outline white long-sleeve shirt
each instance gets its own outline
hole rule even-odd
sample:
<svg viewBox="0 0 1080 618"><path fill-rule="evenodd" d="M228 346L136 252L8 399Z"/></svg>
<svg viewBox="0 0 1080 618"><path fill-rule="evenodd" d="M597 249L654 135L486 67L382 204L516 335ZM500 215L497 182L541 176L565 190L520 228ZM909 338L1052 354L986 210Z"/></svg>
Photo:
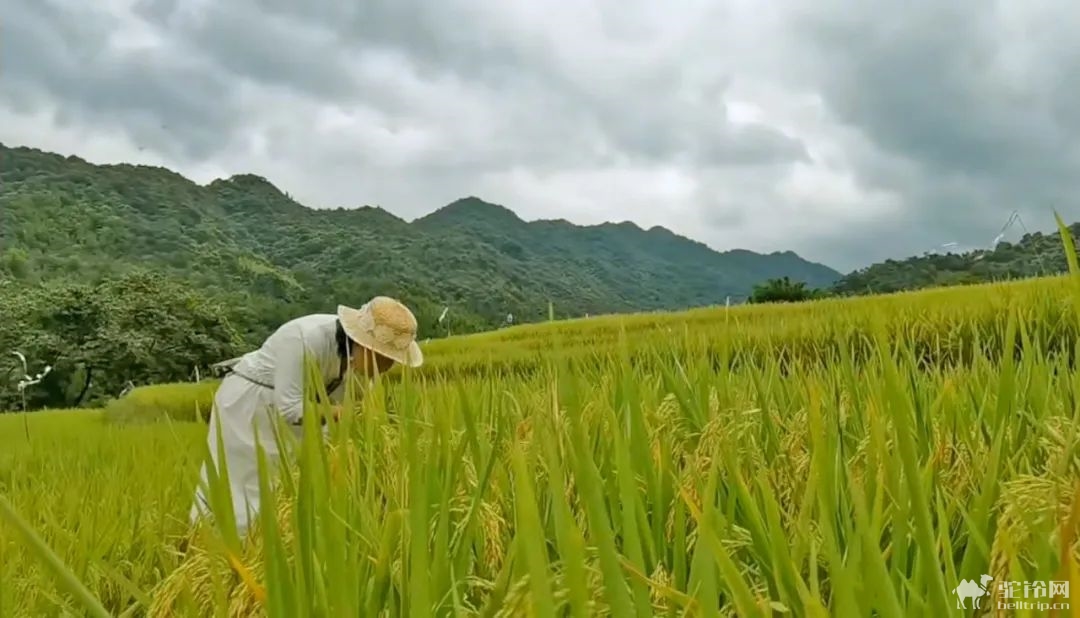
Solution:
<svg viewBox="0 0 1080 618"><path fill-rule="evenodd" d="M337 316L330 314L314 314L292 320L284 324L268 338L260 348L243 356L232 370L240 376L272 389L274 406L287 422L297 424L301 422L304 401L305 353L318 364L324 385L328 385L339 377L342 367L342 361L338 354L336 338L337 326ZM344 381L329 395L332 402L340 403L344 389Z"/></svg>

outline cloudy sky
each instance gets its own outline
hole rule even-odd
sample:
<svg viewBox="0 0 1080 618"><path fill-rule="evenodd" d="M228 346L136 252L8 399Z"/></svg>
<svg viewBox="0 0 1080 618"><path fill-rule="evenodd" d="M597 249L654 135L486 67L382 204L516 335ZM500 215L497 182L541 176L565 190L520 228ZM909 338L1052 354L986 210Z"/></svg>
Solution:
<svg viewBox="0 0 1080 618"><path fill-rule="evenodd" d="M786 250L846 271L886 257L903 257L953 242L969 247L988 245L1015 209L1029 229L1052 230L1054 207L1070 221L1080 220L1080 105L1080 11L1065 0L790 0L779 4L752 0L559 0L308 0L306 10L295 0L5 0L0 31L0 141L81 156L96 163L125 161L165 165L201 183L243 171L260 174L310 207L379 205L409 220L467 194L505 205L526 219L565 218L580 224L629 219L644 227L663 225L720 249Z"/></svg>

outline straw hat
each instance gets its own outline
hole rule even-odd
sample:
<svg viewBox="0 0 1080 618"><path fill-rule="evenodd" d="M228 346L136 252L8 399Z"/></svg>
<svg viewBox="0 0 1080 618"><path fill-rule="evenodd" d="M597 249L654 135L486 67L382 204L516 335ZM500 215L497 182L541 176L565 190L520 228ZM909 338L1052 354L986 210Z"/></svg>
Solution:
<svg viewBox="0 0 1080 618"><path fill-rule="evenodd" d="M419 367L423 362L423 355L419 346L416 342L417 322L411 311L399 301L388 297L379 296L372 299L358 310L342 305L338 307L337 314L345 332L356 343L409 367Z"/></svg>

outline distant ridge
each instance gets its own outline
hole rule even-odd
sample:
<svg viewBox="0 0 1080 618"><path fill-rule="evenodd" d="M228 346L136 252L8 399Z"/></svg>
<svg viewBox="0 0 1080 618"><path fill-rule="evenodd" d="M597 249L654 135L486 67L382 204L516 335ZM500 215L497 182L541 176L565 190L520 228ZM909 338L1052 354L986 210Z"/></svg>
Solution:
<svg viewBox="0 0 1080 618"><path fill-rule="evenodd" d="M765 255L739 249L720 252L658 226L645 230L629 221L580 226L561 220L524 221L512 210L474 196L463 197L409 222L379 207L310 209L258 174L237 174L201 186L166 168L126 164L100 165L35 149L0 146L0 277L31 282L67 279L87 281L144 267L182 278L210 294L231 300L251 337L258 338L286 319L306 312L331 310L339 303L361 303L375 294L397 295L416 309L424 336L475 331L503 325L510 313L516 322L546 319L549 300L560 317L647 310L671 310L722 303L727 296L746 296L763 280L785 276L819 287L831 285L841 273L786 251ZM449 305L450 322L436 325L436 317Z"/></svg>

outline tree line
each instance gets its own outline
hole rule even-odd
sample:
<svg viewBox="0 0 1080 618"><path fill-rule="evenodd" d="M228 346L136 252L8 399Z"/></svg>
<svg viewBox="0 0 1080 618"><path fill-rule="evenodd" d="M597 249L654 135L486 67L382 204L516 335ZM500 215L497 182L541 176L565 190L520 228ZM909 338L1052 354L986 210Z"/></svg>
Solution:
<svg viewBox="0 0 1080 618"><path fill-rule="evenodd" d="M0 405L0 410L63 408L96 405L120 394L130 382L135 385L191 379L197 372L206 372L211 363L235 356L247 345L230 318L227 307L184 283L158 273L135 272L89 284L64 282L24 285L9 279L0 279ZM39 383L20 391L18 385L26 376L35 377L48 366L52 368ZM15 352L25 356L26 367Z"/></svg>

